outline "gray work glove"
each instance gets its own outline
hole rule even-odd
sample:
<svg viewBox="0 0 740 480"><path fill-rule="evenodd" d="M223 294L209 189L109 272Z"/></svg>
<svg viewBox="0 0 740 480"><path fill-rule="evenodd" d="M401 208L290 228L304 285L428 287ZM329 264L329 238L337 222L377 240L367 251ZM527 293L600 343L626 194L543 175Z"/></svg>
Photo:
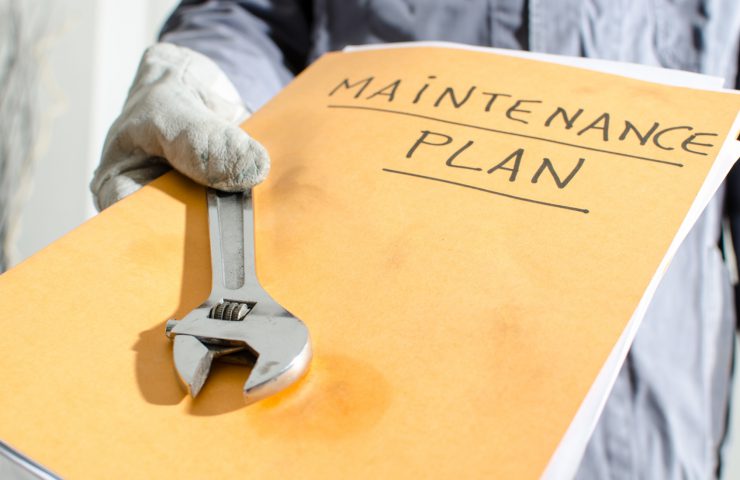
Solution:
<svg viewBox="0 0 740 480"><path fill-rule="evenodd" d="M198 183L227 191L245 191L263 180L269 171L269 157L264 147L247 135L237 124L248 115L235 88L216 64L205 56L187 48L165 43L157 43L145 52L121 114L111 127L105 141L101 160L90 186L98 211L103 209L135 191L173 167Z"/></svg>

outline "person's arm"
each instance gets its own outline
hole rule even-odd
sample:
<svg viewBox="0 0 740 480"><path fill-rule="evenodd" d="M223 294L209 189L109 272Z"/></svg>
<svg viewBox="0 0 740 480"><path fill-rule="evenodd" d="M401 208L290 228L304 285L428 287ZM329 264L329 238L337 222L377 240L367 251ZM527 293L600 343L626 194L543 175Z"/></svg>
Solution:
<svg viewBox="0 0 740 480"><path fill-rule="evenodd" d="M304 0L189 1L185 0L179 5L165 24L159 41L174 43L202 53L217 63L236 87L248 110L255 111L275 94L306 66L310 46L311 2Z"/></svg>
<svg viewBox="0 0 740 480"><path fill-rule="evenodd" d="M301 69L308 53L308 20L304 3L295 0L249 1L218 1L184 2L174 11L162 34L162 41L149 48L145 53L121 114L111 127L105 142L100 164L90 185L97 208L103 209L137 190L172 167L199 183L226 191L246 191L263 180L269 169L269 157L264 148L238 127L238 123L264 103L292 78L293 72Z"/></svg>

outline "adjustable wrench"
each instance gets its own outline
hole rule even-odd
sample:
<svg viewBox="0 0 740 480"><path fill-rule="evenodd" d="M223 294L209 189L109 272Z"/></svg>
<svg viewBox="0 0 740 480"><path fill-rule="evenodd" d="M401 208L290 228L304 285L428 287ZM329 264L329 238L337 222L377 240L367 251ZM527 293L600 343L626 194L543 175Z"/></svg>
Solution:
<svg viewBox="0 0 740 480"><path fill-rule="evenodd" d="M306 372L312 356L310 337L305 324L281 307L258 283L255 268L252 201L249 193L229 193L208 189L207 196L212 272L212 290L207 300L179 321L171 320L167 322L166 335L173 340L173 354L176 370L192 396L197 396L206 381L213 359L229 362L250 364L256 355L256 360L243 388L244 397L247 405L288 387Z"/></svg>

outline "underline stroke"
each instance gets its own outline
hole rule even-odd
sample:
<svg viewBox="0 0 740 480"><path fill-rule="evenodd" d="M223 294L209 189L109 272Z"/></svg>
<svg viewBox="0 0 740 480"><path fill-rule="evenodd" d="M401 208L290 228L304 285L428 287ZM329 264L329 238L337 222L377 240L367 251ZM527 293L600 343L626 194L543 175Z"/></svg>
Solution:
<svg viewBox="0 0 740 480"><path fill-rule="evenodd" d="M384 168L381 171L402 175L443 183L487 193L512 199L540 205L588 214L590 210L582 208L542 201L496 191L462 183L440 178L410 172Z"/></svg>

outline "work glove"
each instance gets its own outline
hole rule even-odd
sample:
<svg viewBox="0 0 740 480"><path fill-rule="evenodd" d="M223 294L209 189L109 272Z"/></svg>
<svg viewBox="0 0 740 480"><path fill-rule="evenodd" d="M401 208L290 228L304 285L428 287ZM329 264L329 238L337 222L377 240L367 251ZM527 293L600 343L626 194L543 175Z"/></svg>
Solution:
<svg viewBox="0 0 740 480"><path fill-rule="evenodd" d="M269 158L265 148L237 126L248 114L235 88L216 64L208 58L190 49L166 43L158 43L148 49L143 56L137 74L120 115L111 127L105 141L101 160L90 186L97 210L104 209L124 197L134 192L172 167L198 183L226 191L246 191L263 180L269 171Z"/></svg>

